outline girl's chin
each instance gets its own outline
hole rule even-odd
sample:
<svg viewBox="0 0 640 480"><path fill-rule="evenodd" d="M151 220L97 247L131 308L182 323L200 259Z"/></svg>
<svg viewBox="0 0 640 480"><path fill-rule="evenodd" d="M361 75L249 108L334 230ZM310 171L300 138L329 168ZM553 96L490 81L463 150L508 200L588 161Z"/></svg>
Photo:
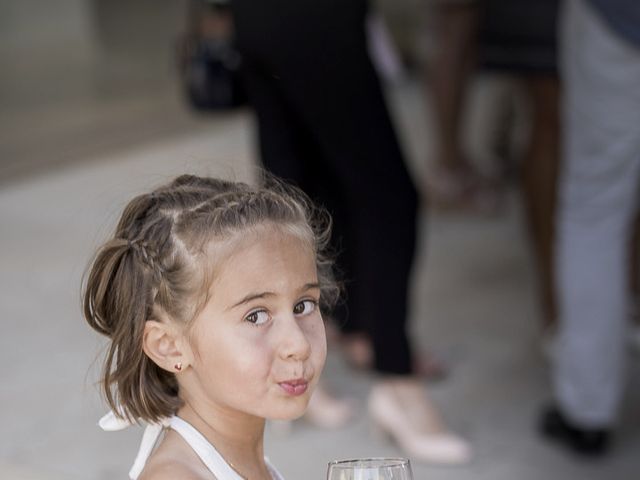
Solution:
<svg viewBox="0 0 640 480"><path fill-rule="evenodd" d="M296 399L295 405L290 404L283 408L278 408L280 409L265 417L269 420L286 421L290 421L295 420L303 416L306 412L309 401L309 396L304 398L300 398Z"/></svg>

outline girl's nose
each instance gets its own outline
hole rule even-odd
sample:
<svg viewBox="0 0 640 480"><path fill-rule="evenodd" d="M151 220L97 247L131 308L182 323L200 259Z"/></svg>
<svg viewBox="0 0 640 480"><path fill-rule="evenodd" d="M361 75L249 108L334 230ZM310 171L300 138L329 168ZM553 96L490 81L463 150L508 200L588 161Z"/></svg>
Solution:
<svg viewBox="0 0 640 480"><path fill-rule="evenodd" d="M291 315L282 322L280 331L279 348L280 356L284 359L305 360L310 356L311 350L311 345L304 330L299 324L300 320L295 318L295 316Z"/></svg>

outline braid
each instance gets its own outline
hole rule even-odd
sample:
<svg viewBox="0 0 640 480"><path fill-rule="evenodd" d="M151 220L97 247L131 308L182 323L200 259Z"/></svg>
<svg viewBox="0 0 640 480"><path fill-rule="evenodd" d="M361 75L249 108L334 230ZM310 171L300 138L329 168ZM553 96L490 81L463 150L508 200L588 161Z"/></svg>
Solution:
<svg viewBox="0 0 640 480"><path fill-rule="evenodd" d="M153 272L154 280L161 281L163 277L164 268L159 260L158 262L158 254L147 242L141 241L135 241L127 240L128 247L139 255L140 260Z"/></svg>
<svg viewBox="0 0 640 480"><path fill-rule="evenodd" d="M174 413L181 403L176 375L162 369L147 357L142 349L145 323L161 311L169 320L187 324L205 303L214 272L207 256L208 246L219 240L226 240L266 224L276 224L308 241L314 248L321 291L321 303L329 307L337 298L338 289L332 275L332 262L325 252L330 233L330 218L326 212L315 209L307 197L299 190L270 177L264 186L251 186L245 183L183 175L149 193L137 196L127 204L117 225L114 236L99 250L91 266L84 289L84 316L91 327L110 338L103 374L103 393L112 409L129 418L155 422Z"/></svg>

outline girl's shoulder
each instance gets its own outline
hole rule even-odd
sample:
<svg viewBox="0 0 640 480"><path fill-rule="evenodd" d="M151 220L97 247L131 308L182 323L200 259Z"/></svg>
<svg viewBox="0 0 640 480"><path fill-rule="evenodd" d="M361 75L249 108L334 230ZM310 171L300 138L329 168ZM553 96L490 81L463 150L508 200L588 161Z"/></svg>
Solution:
<svg viewBox="0 0 640 480"><path fill-rule="evenodd" d="M215 478L204 465L198 463L172 458L159 459L149 462L138 479L139 480L173 480L177 479L186 480L215 480Z"/></svg>
<svg viewBox="0 0 640 480"><path fill-rule="evenodd" d="M215 480L214 476L200 460L192 449L186 444L181 439L175 432L169 430L164 437L157 448L152 454L148 460L138 480L173 480L177 479L192 480Z"/></svg>

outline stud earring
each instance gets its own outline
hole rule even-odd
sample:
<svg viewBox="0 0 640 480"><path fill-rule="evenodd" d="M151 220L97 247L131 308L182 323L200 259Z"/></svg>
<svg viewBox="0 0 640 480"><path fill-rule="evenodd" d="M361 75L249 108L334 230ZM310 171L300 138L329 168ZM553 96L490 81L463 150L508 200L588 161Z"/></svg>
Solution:
<svg viewBox="0 0 640 480"><path fill-rule="evenodd" d="M176 369L179 373L182 369L182 364L183 363L179 362L174 365L175 371Z"/></svg>

